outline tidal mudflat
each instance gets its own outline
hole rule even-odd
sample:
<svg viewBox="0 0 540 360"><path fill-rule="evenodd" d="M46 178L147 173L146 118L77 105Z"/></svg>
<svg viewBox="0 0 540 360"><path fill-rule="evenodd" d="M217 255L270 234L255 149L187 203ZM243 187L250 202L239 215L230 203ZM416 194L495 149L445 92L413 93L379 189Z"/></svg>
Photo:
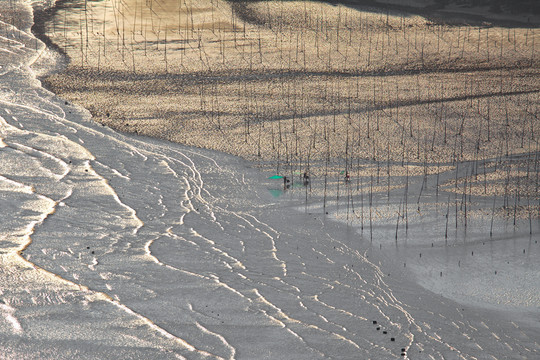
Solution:
<svg viewBox="0 0 540 360"><path fill-rule="evenodd" d="M32 9L24 2L2 2L0 36L2 56L0 179L2 223L0 346L6 358L224 358L263 359L444 358L479 359L536 358L539 352L539 280L538 69L537 30L520 25L444 23L415 14L312 2L174 2L63 2L37 21L49 47L30 34ZM268 179L272 175L287 176L290 182ZM37 77L60 98L43 89Z"/></svg>

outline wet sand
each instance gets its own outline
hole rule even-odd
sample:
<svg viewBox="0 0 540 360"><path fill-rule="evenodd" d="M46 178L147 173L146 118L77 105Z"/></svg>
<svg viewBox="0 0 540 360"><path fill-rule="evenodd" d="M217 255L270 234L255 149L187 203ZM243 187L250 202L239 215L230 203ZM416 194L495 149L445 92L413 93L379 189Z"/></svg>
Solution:
<svg viewBox="0 0 540 360"><path fill-rule="evenodd" d="M352 358L360 354L376 358L534 358L538 351L539 268L538 223L500 217L491 207L491 198L471 195L471 181L485 172L489 180L502 169L504 187L510 188L510 175L518 174L518 180L533 179L535 159L532 152L485 161L479 160L434 163L428 158L429 136L405 154L419 158L390 161L401 153L385 144L391 122L400 123L402 108L369 109L368 158L360 158L351 129L359 129L345 96L336 77L322 90L312 86L277 81L276 104L290 105L280 116L263 121L278 147L281 163L270 157L267 163L293 175L308 164L313 168L311 186L293 185L276 199L266 190L274 185L267 172L250 169L237 157L114 131L91 120L88 112L42 89L35 75L51 68L49 53L23 26L19 29L0 21L1 79L0 140L2 202L0 274L1 352L7 358L231 358ZM313 137L319 160L297 162L295 144L301 130ZM301 86L320 97L321 122L307 116L311 95L301 106ZM500 196L493 207L503 208L506 199L531 214L527 197ZM30 22L32 12L28 3L15 3L20 19ZM454 141L455 154L465 153L467 141ZM403 136L419 131L414 117ZM262 102L251 100L254 117ZM348 182L343 179L345 169L351 170ZM468 122L458 124L465 135ZM536 136L529 134L521 139L534 141ZM91 83L78 82L78 90ZM146 79L158 77L150 71ZM512 159L513 168L504 167Z"/></svg>
<svg viewBox="0 0 540 360"><path fill-rule="evenodd" d="M68 69L45 80L57 94L90 110L97 121L121 131L153 136L243 156L270 172L289 175L296 181L306 169L311 174L312 186L284 189L281 198L306 196L304 212L322 214L353 226L354 234L366 241L394 274L406 268L409 277L436 294L481 307L524 308L525 313L538 303L534 261L539 249L532 236L538 233L538 121L538 69L532 29L485 28L438 26L419 18L355 12L348 8L306 3L250 5L251 23L244 23L240 17L232 17L226 3L181 3L182 7L152 5L104 2L110 8L90 5L87 11L57 10L57 23L49 25L58 45L72 58ZM351 180L344 181L346 171Z"/></svg>

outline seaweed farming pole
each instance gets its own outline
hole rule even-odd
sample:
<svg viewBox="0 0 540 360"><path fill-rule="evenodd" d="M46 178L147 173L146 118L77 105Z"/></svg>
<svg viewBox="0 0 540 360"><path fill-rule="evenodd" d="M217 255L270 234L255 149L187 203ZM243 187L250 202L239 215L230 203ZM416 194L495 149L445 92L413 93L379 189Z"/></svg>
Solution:
<svg viewBox="0 0 540 360"><path fill-rule="evenodd" d="M401 216L402 218L401 210L403 198L400 202L397 213L396 228L395 235L395 239L396 245L397 247L398 236L399 224L399 220Z"/></svg>
<svg viewBox="0 0 540 360"><path fill-rule="evenodd" d="M404 209L405 215L404 213L405 218L406 228L406 234L408 231L408 201L409 181L409 162L407 157L406 177L405 192L404 200L405 198L405 204Z"/></svg>
<svg viewBox="0 0 540 360"><path fill-rule="evenodd" d="M178 3L178 34L181 39L181 16L182 0L179 0Z"/></svg>
<svg viewBox="0 0 540 360"><path fill-rule="evenodd" d="M531 29L532 35L531 56L531 67L534 63L535 47L535 42L534 29L535 28Z"/></svg>
<svg viewBox="0 0 540 360"><path fill-rule="evenodd" d="M323 205L323 209L326 214L326 207L327 187L328 165L329 161L330 151L329 139L325 139L327 140L327 145L325 161L324 183ZM325 122L325 134L327 133L326 124Z"/></svg>
<svg viewBox="0 0 540 360"><path fill-rule="evenodd" d="M371 175L370 181L370 185L369 204L369 213L370 233L370 241L374 240L373 239L373 231L372 216L372 212L373 192L373 175Z"/></svg>
<svg viewBox="0 0 540 360"><path fill-rule="evenodd" d="M103 25L103 30L102 28L103 36L103 56L106 57L106 25L107 7L108 7L106 3L104 6ZM98 70L99 72L99 69Z"/></svg>
<svg viewBox="0 0 540 360"><path fill-rule="evenodd" d="M165 71L166 75L168 72L168 67L167 50L167 27L165 27L164 44L164 55Z"/></svg>
<svg viewBox="0 0 540 360"><path fill-rule="evenodd" d="M361 230L363 234L364 226L364 199L363 186L363 182L364 181L360 180L360 190L361 208Z"/></svg>
<svg viewBox="0 0 540 360"><path fill-rule="evenodd" d="M82 18L80 12L79 14L79 26L80 36L81 50L80 48L81 54L81 67L84 67L84 42L82 24Z"/></svg>
<svg viewBox="0 0 540 360"><path fill-rule="evenodd" d="M493 230L494 216L495 212L496 198L496 194L494 197L492 212L490 228L490 238L492 238L493 234Z"/></svg>
<svg viewBox="0 0 540 360"><path fill-rule="evenodd" d="M64 41L64 52L67 53L67 41L68 43L67 36L66 28L67 20L67 10L68 9L64 8L64 27L63 31Z"/></svg>
<svg viewBox="0 0 540 360"><path fill-rule="evenodd" d="M137 23L137 11L138 3L136 0L135 5L134 16L132 34L132 45L135 40L136 27ZM141 14L141 23L142 21L142 12ZM142 9L142 4L141 7Z"/></svg>
<svg viewBox="0 0 540 360"><path fill-rule="evenodd" d="M85 27L86 45L87 51L85 52L88 52L89 36L88 21L87 4L87 0L85 0L84 3L84 7L85 23Z"/></svg>
<svg viewBox="0 0 540 360"><path fill-rule="evenodd" d="M449 214L450 196L448 196L447 207L446 217L445 234L445 239L449 238L448 237L448 230Z"/></svg>
<svg viewBox="0 0 540 360"><path fill-rule="evenodd" d="M465 174L464 184L463 193L463 198L465 199L461 200L464 202L464 226L467 227L467 192L468 172L466 169Z"/></svg>

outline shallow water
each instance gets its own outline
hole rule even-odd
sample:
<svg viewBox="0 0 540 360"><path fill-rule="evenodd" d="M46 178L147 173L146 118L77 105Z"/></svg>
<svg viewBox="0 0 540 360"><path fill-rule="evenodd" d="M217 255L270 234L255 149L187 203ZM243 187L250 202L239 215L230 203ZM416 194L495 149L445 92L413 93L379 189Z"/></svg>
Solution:
<svg viewBox="0 0 540 360"><path fill-rule="evenodd" d="M22 32L2 21L0 29L0 48L3 52L0 82L0 304L0 352L3 358L180 358L269 359L436 358L535 358L540 351L537 307L527 308L533 314L529 322L509 310L495 312L450 300L422 288L459 287L467 276L437 278L440 259L448 259L464 249L475 251L475 263L462 263L483 282L484 264L507 252L508 242L491 242L491 255L481 255L480 243L471 230L466 247L441 245L440 230L420 222L412 224L406 246L394 245L393 227L377 222L372 242L360 229L333 221L335 210L325 217L316 198L308 206L302 205L303 188L275 199L267 188L280 188L243 161L227 155L118 133L90 121L88 113L65 102L41 88L31 67L42 70L52 55L28 33L29 21L21 21ZM528 251L539 251L530 239L516 237L513 241L516 253L529 241ZM28 4L14 3L19 17L26 20L31 14ZM424 249L426 239L436 238L437 248ZM423 251L422 261L415 259L419 246ZM535 269L529 257L524 267ZM429 211L432 217L441 216L441 212ZM386 205L379 199L381 213Z"/></svg>

